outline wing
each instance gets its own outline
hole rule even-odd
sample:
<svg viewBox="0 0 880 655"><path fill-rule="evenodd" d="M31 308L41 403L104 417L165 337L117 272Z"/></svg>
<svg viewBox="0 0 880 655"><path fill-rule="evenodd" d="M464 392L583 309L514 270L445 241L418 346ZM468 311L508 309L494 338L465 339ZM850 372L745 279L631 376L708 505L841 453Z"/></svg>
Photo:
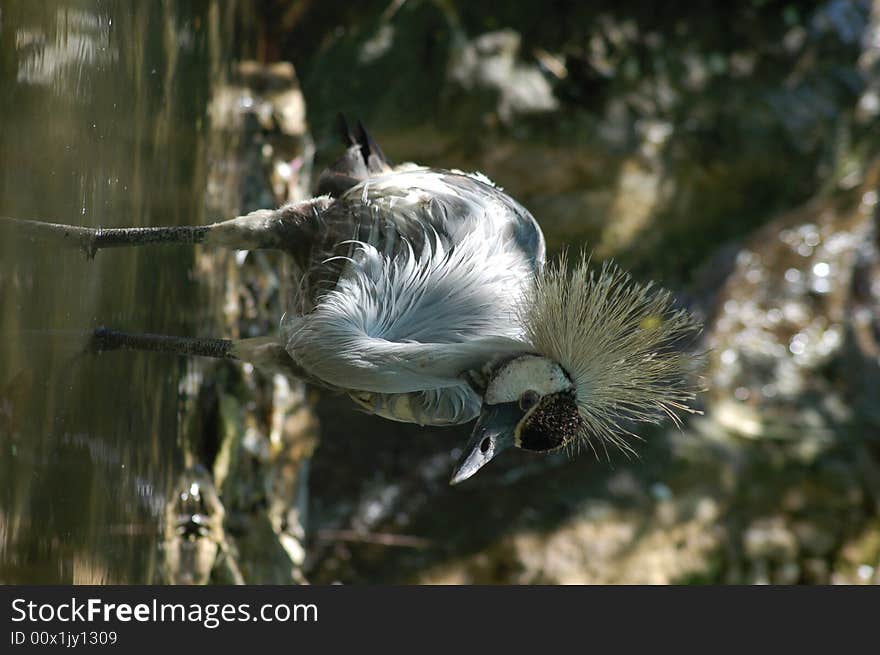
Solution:
<svg viewBox="0 0 880 655"><path fill-rule="evenodd" d="M455 171L414 169L368 179L347 191L321 214L323 243L312 252L306 277L308 292L299 312L291 312L281 321L284 344L293 359L314 376L340 388L362 392L352 394L367 410L397 420L435 425L465 422L475 416L479 400L462 381L461 374L500 354L525 350L516 304L521 294L530 288L545 262L545 242L539 226L527 211L487 180Z"/></svg>
<svg viewBox="0 0 880 655"><path fill-rule="evenodd" d="M480 231L499 241L511 242L536 275L545 263L545 240L538 224L527 210L482 175L434 169L413 168L367 179L348 190L321 214L321 237L314 245L306 268L298 304L302 313L309 312L323 292L333 289L346 268L346 262L355 255L358 243L369 244L385 257L393 259L404 249L411 248L416 258L420 257L428 239L436 238L448 249L465 240L470 234Z"/></svg>

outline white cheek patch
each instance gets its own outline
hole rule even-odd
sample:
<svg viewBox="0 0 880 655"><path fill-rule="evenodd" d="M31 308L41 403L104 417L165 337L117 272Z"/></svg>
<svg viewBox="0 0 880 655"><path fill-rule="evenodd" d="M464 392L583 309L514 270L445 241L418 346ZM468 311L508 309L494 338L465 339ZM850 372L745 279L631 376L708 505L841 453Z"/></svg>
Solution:
<svg viewBox="0 0 880 655"><path fill-rule="evenodd" d="M546 395L570 389L573 385L559 364L549 359L533 355L528 355L519 357L504 365L500 369L490 380L483 401L488 404L496 404L517 401L525 390L534 390L542 397Z"/></svg>

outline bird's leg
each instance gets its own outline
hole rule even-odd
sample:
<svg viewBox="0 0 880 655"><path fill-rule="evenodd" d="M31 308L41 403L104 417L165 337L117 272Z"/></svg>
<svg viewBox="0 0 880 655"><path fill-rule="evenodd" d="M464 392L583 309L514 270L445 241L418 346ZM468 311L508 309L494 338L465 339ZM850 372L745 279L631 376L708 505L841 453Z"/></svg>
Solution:
<svg viewBox="0 0 880 655"><path fill-rule="evenodd" d="M165 352L188 356L199 356L229 359L238 359L233 353L235 342L229 339L179 337L144 333L136 334L123 332L102 328L97 328L93 332L86 349L92 352L104 352L114 350L135 350Z"/></svg>
<svg viewBox="0 0 880 655"><path fill-rule="evenodd" d="M34 240L65 247L77 247L85 251L90 258L101 248L129 245L138 245L150 243L199 243L203 241L210 226L192 226L141 228L92 228L4 217L0 217L0 226L13 229L20 235Z"/></svg>
<svg viewBox="0 0 880 655"><path fill-rule="evenodd" d="M81 248L92 258L102 248L165 243L188 244L202 244L241 250L270 249L282 250L294 253L313 237L318 227L317 215L333 201L325 196L302 202L289 204L276 210L260 210L228 220L202 226L137 227L121 228L92 228L5 217L0 217L0 227L11 228L22 236L60 246Z"/></svg>
<svg viewBox="0 0 880 655"><path fill-rule="evenodd" d="M118 350L130 350L162 352L186 356L195 356L234 360L252 363L263 371L270 373L279 373L323 386L321 382L311 376L294 361L275 337L261 337L235 340L216 338L182 337L143 333L128 333L101 327L94 330L85 350L96 353Z"/></svg>

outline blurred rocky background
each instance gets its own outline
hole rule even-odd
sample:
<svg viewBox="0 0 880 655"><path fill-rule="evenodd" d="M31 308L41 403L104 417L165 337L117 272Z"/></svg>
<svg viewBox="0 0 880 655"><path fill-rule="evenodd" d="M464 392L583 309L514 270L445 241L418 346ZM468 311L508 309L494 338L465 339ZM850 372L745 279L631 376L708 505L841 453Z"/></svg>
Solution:
<svg viewBox="0 0 880 655"><path fill-rule="evenodd" d="M776 583L880 582L880 268L877 212L880 91L880 4L865 1L690 3L671 10L665 2L522 2L502 4L401 0L363 3L263 3L259 51L297 64L321 163L334 152L333 117L338 110L363 118L392 159L483 171L529 208L542 224L551 250L586 248L678 291L681 300L706 318L704 413L680 431L669 427L644 433L638 459L540 458L513 452L460 488L447 487L448 473L468 430L421 429L357 415L338 399L323 397L318 405L323 433L311 467L307 576L314 582L643 583Z"/></svg>
<svg viewBox="0 0 880 655"><path fill-rule="evenodd" d="M876 0L697 2L674 5L656 0L473 2L453 0L264 0L204 5L220 37L208 62L201 149L205 212L211 220L305 196L319 169L339 153L333 120L339 110L364 122L393 161L482 171L527 207L542 224L551 254L588 247L596 261L613 258L642 279L659 281L706 321L699 349L706 352L702 412L679 430L669 426L641 431L637 458L507 453L462 486L448 487L449 474L471 426L437 429L393 423L359 413L346 398L311 392L298 383L227 365L197 364L181 370L177 459L157 488L153 549L162 556L155 573L117 575L118 581L385 583L880 583L880 2ZM190 262L202 303L194 333L252 335L276 329L291 276L270 256L199 254ZM164 46L171 51L195 24L178 16Z"/></svg>

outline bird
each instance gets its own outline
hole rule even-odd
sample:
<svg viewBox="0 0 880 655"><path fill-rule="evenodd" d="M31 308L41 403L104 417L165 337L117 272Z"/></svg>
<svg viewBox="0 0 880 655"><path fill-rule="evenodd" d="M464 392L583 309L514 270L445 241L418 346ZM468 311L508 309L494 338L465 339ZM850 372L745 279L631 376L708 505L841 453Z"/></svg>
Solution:
<svg viewBox="0 0 880 655"><path fill-rule="evenodd" d="M320 175L314 198L202 226L100 229L0 217L0 224L13 225L31 237L80 247L92 258L102 248L162 243L194 243L238 249L273 249L285 251L296 265L295 293L279 323L278 335L245 339L208 339L125 333L98 327L91 336L92 351L132 348L244 360L347 394L363 411L391 420L430 426L451 426L477 421L453 471L451 485L463 482L510 447L538 453L616 448L631 453L634 424L669 419L679 424L684 413L695 413L694 359L686 346L701 326L691 313L675 305L672 293L651 283L640 283L611 262L595 268L585 252L547 262L545 236L533 215L482 173L392 163L360 122L353 129L341 115L337 121L345 151Z"/></svg>

